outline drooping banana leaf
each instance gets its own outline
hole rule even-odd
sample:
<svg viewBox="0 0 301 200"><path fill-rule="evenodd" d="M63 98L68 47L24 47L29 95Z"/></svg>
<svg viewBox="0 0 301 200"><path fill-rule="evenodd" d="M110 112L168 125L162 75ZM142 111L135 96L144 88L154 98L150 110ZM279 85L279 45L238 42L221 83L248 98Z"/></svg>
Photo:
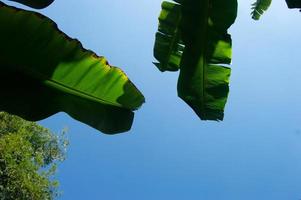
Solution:
<svg viewBox="0 0 301 200"><path fill-rule="evenodd" d="M259 20L262 14L270 7L272 0L257 0L256 2L252 4L252 10L251 15L254 20Z"/></svg>
<svg viewBox="0 0 301 200"><path fill-rule="evenodd" d="M51 4L54 0L11 0L9 1L14 1L25 5L36 9L41 9L45 8Z"/></svg>
<svg viewBox="0 0 301 200"><path fill-rule="evenodd" d="M168 52L176 52L179 57L180 74L178 82L178 96L184 100L196 113L202 120L222 120L224 115L224 111L229 89L229 83L230 69L220 64L230 64L231 60L232 49L231 38L227 33L227 29L234 23L237 13L237 0L176 0L180 5L164 2L162 5L165 18L160 16L160 27L164 21L164 30L172 30L170 31L158 31L164 33L165 37L173 38L167 41L173 41L160 46L170 46L171 51L167 51L162 47L160 53L159 45L155 46L155 54L160 54L163 59L156 57L160 62L160 66L166 66L167 61L173 60ZM178 46L173 44L179 44L185 47L182 54L182 49L179 50ZM178 10L180 8L180 14L175 14ZM167 10L165 5L172 9ZM157 37L156 44L160 42ZM169 34L178 32L178 34Z"/></svg>
<svg viewBox="0 0 301 200"><path fill-rule="evenodd" d="M59 30L54 22L44 16L37 13L15 8L0 2L0 79L0 92L1 96L0 101L0 109L20 116L29 120L40 120L60 111L64 111L74 118L83 122L97 129L106 133L114 133L126 131L130 129L133 119L133 110L138 109L144 101L144 97L121 70L115 67L110 66L104 57L100 57L90 51L83 48L79 41L72 39Z"/></svg>
<svg viewBox="0 0 301 200"><path fill-rule="evenodd" d="M288 8L292 9L295 8L301 8L301 0L286 0L286 1Z"/></svg>
<svg viewBox="0 0 301 200"><path fill-rule="evenodd" d="M224 115L224 107L228 96L230 69L220 64L231 64L231 36L227 34L227 30L235 21L237 14L237 0L183 0L182 7L182 35L185 46L185 48L181 62L181 68L178 83L178 94L187 104L191 106L201 119L206 120L222 120Z"/></svg>

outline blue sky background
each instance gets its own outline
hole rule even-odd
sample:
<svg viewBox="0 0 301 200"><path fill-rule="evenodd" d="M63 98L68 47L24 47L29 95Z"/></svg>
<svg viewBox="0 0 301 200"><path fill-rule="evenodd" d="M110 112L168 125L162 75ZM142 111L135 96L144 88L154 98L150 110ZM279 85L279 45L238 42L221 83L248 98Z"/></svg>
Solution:
<svg viewBox="0 0 301 200"><path fill-rule="evenodd" d="M223 122L212 122L200 121L190 108L176 96L176 86L178 73L161 73L151 64L154 60L152 53L155 33L157 29L161 0L80 0L72 1L56 0L51 6L41 12L57 22L59 28L72 37L81 40L84 46L107 58L111 64L122 68L145 95L147 101L142 108L137 111L132 129L128 133L112 136L105 135L61 113L39 122L43 125L57 132L68 126L70 143L66 160L59 166L58 176L63 194L59 200L87 199L124 200L253 200L301 200L301 94L300 38L301 28L300 24L301 14L296 10L288 10L284 0L275 1L258 23L250 18L250 0L240 0L238 18L230 30L233 40L233 59L230 92Z"/></svg>

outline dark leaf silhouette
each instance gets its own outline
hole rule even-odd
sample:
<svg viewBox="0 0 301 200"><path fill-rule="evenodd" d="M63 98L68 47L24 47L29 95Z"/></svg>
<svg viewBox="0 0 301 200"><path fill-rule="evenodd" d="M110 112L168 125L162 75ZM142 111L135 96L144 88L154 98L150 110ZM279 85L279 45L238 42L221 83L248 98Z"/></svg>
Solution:
<svg viewBox="0 0 301 200"><path fill-rule="evenodd" d="M299 0L286 0L286 1L288 8L292 8L290 9L295 8L301 8L301 1Z"/></svg>
<svg viewBox="0 0 301 200"><path fill-rule="evenodd" d="M25 5L36 9L42 9L48 6L52 3L53 3L54 0L11 0L9 1L14 1Z"/></svg>

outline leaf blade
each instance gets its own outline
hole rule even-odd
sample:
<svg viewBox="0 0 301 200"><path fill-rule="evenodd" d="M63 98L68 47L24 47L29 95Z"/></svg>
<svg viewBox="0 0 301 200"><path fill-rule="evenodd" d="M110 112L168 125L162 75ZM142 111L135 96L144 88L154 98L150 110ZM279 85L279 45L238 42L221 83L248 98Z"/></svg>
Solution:
<svg viewBox="0 0 301 200"><path fill-rule="evenodd" d="M164 72L165 71L178 71L184 46L180 38L181 38L180 33L179 26L181 19L181 14L180 5L164 1L161 6L162 10L159 17L159 26L155 41L154 50L154 57L159 61L156 65L160 71Z"/></svg>
<svg viewBox="0 0 301 200"><path fill-rule="evenodd" d="M50 90L57 94L49 96L51 102L56 104L55 109L49 111L50 115L59 111L64 111L75 118L80 120L97 128L102 131L111 132L109 133L128 130L131 125L133 118L132 110L138 109L144 101L144 97L121 70L115 67L110 66L105 58L97 56L96 54L83 48L79 41L70 38L58 29L55 23L43 16L33 12L26 11L8 6L0 2L0 21L2 29L0 35L1 48L0 49L0 71L20 73L30 78L26 81L33 79L35 83L39 83L40 87ZM125 123L124 128L116 126L116 130L107 130L106 124L123 124L116 121L116 119L123 120ZM109 123L109 120L99 120L101 125L97 124L97 120L92 120L93 118L98 119L97 114L105 119L104 112L111 116L110 119L114 121ZM88 102L92 105L90 111L85 111L86 105L78 106L84 102ZM43 118L43 113L37 113L37 118ZM121 116L127 116L129 119L117 117L119 112ZM77 107L83 107L78 110L72 104L77 104ZM35 104L28 107L34 108ZM19 88L11 88L15 91ZM89 112L93 116L89 118ZM46 97L41 100L47 101ZM29 84L28 89L33 86ZM53 102L51 98L57 99ZM23 113L24 117L26 118L26 113ZM45 103L46 106L51 103ZM108 125L112 129L112 125Z"/></svg>
<svg viewBox="0 0 301 200"><path fill-rule="evenodd" d="M301 4L300 0L286 0L286 1L288 8L292 9L295 8L301 8Z"/></svg>
<svg viewBox="0 0 301 200"><path fill-rule="evenodd" d="M266 11L267 11L271 4L272 0L258 0L252 4L252 10L251 15L254 20L259 20L262 14Z"/></svg>
<svg viewBox="0 0 301 200"><path fill-rule="evenodd" d="M166 40L164 45L174 49L172 41L179 41L183 47L179 56L180 61L176 67L180 69L180 73L177 86L178 92L178 96L188 104L202 120L222 120L224 115L224 108L227 100L229 89L229 77L231 72L230 68L222 66L231 64L232 50L232 43L231 36L227 34L227 30L235 21L237 14L237 0L174 0L179 4L175 4L168 2L161 5L167 4L171 8L176 6L177 10L169 9L169 13L163 10L166 8L162 6L163 9L159 18L159 33L161 25L165 21L160 20L162 13L171 17L166 20L168 25L165 29L164 33L173 39ZM160 52L159 45L156 46L158 38L157 36L155 46L155 56L161 63L155 63L161 71L167 70L172 71L166 67L162 70L160 68L164 62L163 58L171 59L165 48L161 46L163 52L160 59L156 56L156 51ZM179 30L179 38L175 38L174 30Z"/></svg>
<svg viewBox="0 0 301 200"><path fill-rule="evenodd" d="M231 37L227 34L227 30L235 21L237 13L237 0L229 0L225 1L221 0L199 1L188 0L183 2L183 20L182 24L183 28L182 33L185 46L183 57L181 61L181 68L178 83L178 96L184 100L196 113L202 120L223 120L225 106L229 89L229 83L230 69L220 64L230 64L231 60Z"/></svg>
<svg viewBox="0 0 301 200"><path fill-rule="evenodd" d="M11 1L17 2L23 4L32 8L38 9L42 9L47 7L55 1L53 0L8 0Z"/></svg>

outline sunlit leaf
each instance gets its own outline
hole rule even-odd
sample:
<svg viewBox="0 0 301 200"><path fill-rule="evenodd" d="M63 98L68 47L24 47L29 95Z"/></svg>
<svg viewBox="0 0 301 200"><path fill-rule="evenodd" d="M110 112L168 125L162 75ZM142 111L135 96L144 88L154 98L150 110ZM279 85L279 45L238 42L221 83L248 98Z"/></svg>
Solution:
<svg viewBox="0 0 301 200"><path fill-rule="evenodd" d="M180 5L168 2L162 2L162 10L159 17L159 26L158 31L156 34L156 39L154 49L154 56L160 63L154 63L160 71L178 71L184 47L183 43L179 40L181 39L180 34L181 11L181 7Z"/></svg>
<svg viewBox="0 0 301 200"><path fill-rule="evenodd" d="M139 108L144 101L144 97L130 81L126 75L118 68L110 66L104 57L100 57L90 51L83 48L79 41L72 39L60 31L58 29L55 23L49 19L39 14L11 7L1 3L0 6L0 22L1 26L0 37L0 87L1 91L0 106L0 110L4 110L23 117L29 120L40 120L60 111L66 112L73 117L102 131L108 133L115 133L129 130L131 126L134 115L132 111Z"/></svg>
<svg viewBox="0 0 301 200"><path fill-rule="evenodd" d="M273 0L257 0L256 2L252 4L252 10L251 15L253 19L258 20L259 20L261 16L269 7L272 1Z"/></svg>
<svg viewBox="0 0 301 200"><path fill-rule="evenodd" d="M237 0L213 0L209 1L201 0L176 0L181 5L164 2L162 5L163 10L160 17L159 33L164 33L163 35L170 38L164 45L158 46L157 38L155 48L155 57L160 61L161 71L168 70L167 66L171 63L177 63L175 69L180 65L180 74L178 82L178 96L191 106L201 119L206 120L222 120L224 115L224 107L226 103L229 89L229 83L230 69L226 66L220 64L231 64L232 45L231 38L227 33L227 29L234 23L237 13ZM177 62L169 62L172 60L170 52L176 52L178 56ZM178 46L185 47L182 54L182 49L178 50ZM164 21L164 31L160 30ZM159 60L157 54L162 56ZM165 13L165 18L161 17ZM165 49L171 50L173 51L166 51ZM163 48L165 47L173 47L171 48Z"/></svg>

